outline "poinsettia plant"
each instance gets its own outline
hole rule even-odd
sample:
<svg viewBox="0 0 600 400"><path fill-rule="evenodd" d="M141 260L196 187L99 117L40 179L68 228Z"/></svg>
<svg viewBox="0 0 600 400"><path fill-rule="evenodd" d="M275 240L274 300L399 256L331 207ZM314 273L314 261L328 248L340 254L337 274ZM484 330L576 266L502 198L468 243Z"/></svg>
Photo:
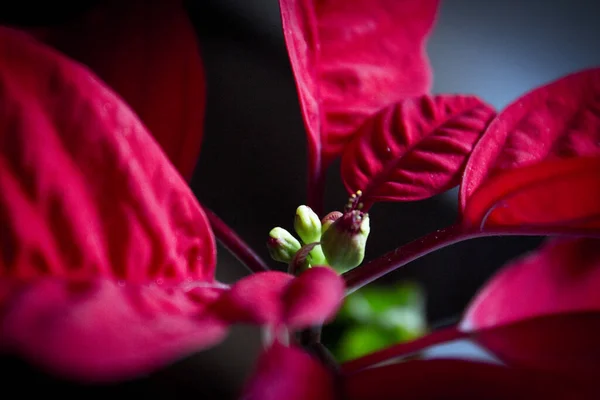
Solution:
<svg viewBox="0 0 600 400"><path fill-rule="evenodd" d="M85 381L113 381L141 375L220 342L233 324L252 323L265 331L262 353L242 393L243 399L500 398L543 396L554 398L596 398L599 392L593 381L600 369L600 240L600 69L583 70L529 92L499 112L473 95L429 95L431 75L424 46L435 20L438 0L323 1L280 0L285 38L299 93L308 139L308 204L298 208L294 225L297 237L283 228L273 228L266 243L273 258L288 265L287 273L274 270L216 215L200 205L187 185L199 150L204 102L204 81L195 35L180 2L105 2L69 24L27 30L0 27L0 350L22 357L54 374ZM459 241L490 235L554 235L537 251L506 266L481 289L457 326L439 330L414 341L395 345L339 365L319 341L320 326L334 317L345 295L426 254ZM382 201L415 201L436 195L458 184L460 188L459 219L453 224L363 264L370 228L368 211ZM451 359L415 359L410 356L430 346L467 337L495 355L498 363ZM341 209L325 214L322 205L325 170L341 156L341 176L351 197ZM214 280L216 260L215 236L253 273L230 286Z"/></svg>

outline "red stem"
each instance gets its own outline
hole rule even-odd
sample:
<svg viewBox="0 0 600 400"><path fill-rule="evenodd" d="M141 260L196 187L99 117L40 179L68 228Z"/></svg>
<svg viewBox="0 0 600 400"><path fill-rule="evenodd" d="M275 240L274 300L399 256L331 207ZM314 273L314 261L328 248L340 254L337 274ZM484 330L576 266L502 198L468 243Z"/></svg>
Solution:
<svg viewBox="0 0 600 400"><path fill-rule="evenodd" d="M448 328L442 329L431 333L418 339L408 342L402 343L371 353L359 358L345 363L341 365L341 370L344 375L352 374L364 369L371 367L397 357L406 356L415 353L431 346L456 340L470 336L471 334L459 330L454 326Z"/></svg>
<svg viewBox="0 0 600 400"><path fill-rule="evenodd" d="M411 262L412 261L436 250L461 241L474 236L466 234L461 225L452 225L452 226L432 232L416 240L387 253L384 255L361 266L351 270L343 274L346 284L348 294L362 287L388 273Z"/></svg>
<svg viewBox="0 0 600 400"><path fill-rule="evenodd" d="M343 274L347 289L347 295L370 283L388 273L434 251L465 240L481 237L494 236L543 236L554 235L576 237L598 237L600 234L597 230L564 228L561 232L548 232L547 228L541 227L521 227L509 229L496 228L485 232L470 230L459 223L449 227L435 231L385 254L378 258Z"/></svg>
<svg viewBox="0 0 600 400"><path fill-rule="evenodd" d="M324 207L324 197L326 178L326 173L325 175L326 168L324 168L320 154L316 154L309 158L307 169L307 204L319 217L323 217Z"/></svg>
<svg viewBox="0 0 600 400"><path fill-rule="evenodd" d="M214 213L209 209L203 206L205 212L216 237L223 246L231 253L245 266L252 272L260 272L269 271L269 268L265 261L256 253L251 248L242 238Z"/></svg>

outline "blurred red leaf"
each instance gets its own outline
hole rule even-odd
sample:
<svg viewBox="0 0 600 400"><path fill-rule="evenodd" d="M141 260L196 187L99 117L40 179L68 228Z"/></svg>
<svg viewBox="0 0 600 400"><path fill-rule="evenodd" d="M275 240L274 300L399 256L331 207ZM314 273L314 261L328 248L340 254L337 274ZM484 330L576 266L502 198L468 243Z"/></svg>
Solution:
<svg viewBox="0 0 600 400"><path fill-rule="evenodd" d="M494 115L494 110L476 97L468 96L422 96L405 100L383 110L364 124L344 151L341 165L343 178L348 192L353 193L360 189L363 193L362 200L367 202L382 201L407 201L424 199L444 191L458 184L467 158L475 144Z"/></svg>
<svg viewBox="0 0 600 400"><path fill-rule="evenodd" d="M227 315L230 320L234 321L267 324L274 326L283 324L293 329L301 328L321 323L332 318L342 302L345 288L343 280L335 271L328 267L313 267L296 277L282 272L274 271L253 274L235 283L227 294L222 297L218 304L220 315Z"/></svg>
<svg viewBox="0 0 600 400"><path fill-rule="evenodd" d="M597 161L556 161L560 159L570 159L600 155L600 69L591 69L570 75L534 90L515 101L497 116L478 143L467 163L460 191L460 206L468 224L478 225L487 218L485 214L491 211L495 214L487 217L489 224L510 225L562 225L561 220L586 217L597 219L597 215L591 215L598 209L590 206L600 191L597 173ZM507 216L496 210L500 205L505 206L511 216ZM586 208L585 212L567 212L569 208ZM486 195L478 195L479 190L486 190ZM532 207L537 201L541 202L539 208Z"/></svg>
<svg viewBox="0 0 600 400"><path fill-rule="evenodd" d="M275 341L272 346L261 354L254 372L245 385L241 399L248 400L278 400L282 399L297 400L332 400L336 399L334 381L334 376L317 361L300 349L292 347L286 347Z"/></svg>
<svg viewBox="0 0 600 400"><path fill-rule="evenodd" d="M345 398L352 400L363 400L430 399L521 399L540 398L563 399L590 399L594 398L590 389L556 375L540 373L532 370L512 368L497 365L461 360L436 359L408 361L391 365L367 369L350 376L344 380Z"/></svg>
<svg viewBox="0 0 600 400"><path fill-rule="evenodd" d="M147 2L142 0L124 1L109 0L101 2L98 6L65 24L34 30L37 37L90 68L128 103L146 126L183 177L190 180L199 153L203 129L205 102L205 87L204 72L194 29L185 11L181 0L165 0Z"/></svg>
<svg viewBox="0 0 600 400"><path fill-rule="evenodd" d="M131 110L114 94L85 69L22 33L0 27L0 301L0 333L3 350L18 352L43 365L77 376L101 379L144 372L162 362L211 343L221 335L222 322L207 325L202 312L212 301L216 248L208 222L194 195ZM193 283L207 286L194 295L184 287Z"/></svg>
<svg viewBox="0 0 600 400"><path fill-rule="evenodd" d="M554 239L549 241L538 250L506 266L487 283L468 308L461 324L464 330L477 332L483 330L477 340L503 358L540 368L549 368L563 372L600 371L600 353L597 341L600 330L600 240L587 238L583 239ZM578 315L587 312L592 315Z"/></svg>
<svg viewBox="0 0 600 400"><path fill-rule="evenodd" d="M364 120L382 109L404 98L422 94L429 90L431 75L425 52L425 43L434 21L439 0L332 0L316 2L309 0L280 0L280 5L285 38L299 93L300 100L308 135L310 158L322 160L325 165L341 153L343 147Z"/></svg>

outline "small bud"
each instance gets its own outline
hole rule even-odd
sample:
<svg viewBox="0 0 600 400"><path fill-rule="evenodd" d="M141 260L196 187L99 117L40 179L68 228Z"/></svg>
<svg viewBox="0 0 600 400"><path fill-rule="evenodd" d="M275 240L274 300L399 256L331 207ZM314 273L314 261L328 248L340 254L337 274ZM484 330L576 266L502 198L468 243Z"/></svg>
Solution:
<svg viewBox="0 0 600 400"><path fill-rule="evenodd" d="M288 263L292 260L297 251L300 250L301 246L300 242L295 238L286 230L277 226L271 230L269 234L269 238L267 242L267 247L272 258L277 261Z"/></svg>
<svg viewBox="0 0 600 400"><path fill-rule="evenodd" d="M294 227L298 235L299 235L303 242L307 244L319 241L321 236L321 222L317 214L308 206L301 205L297 208L294 223Z"/></svg>
<svg viewBox="0 0 600 400"><path fill-rule="evenodd" d="M328 228L337 220L344 215L341 212L337 211L333 211L326 215L321 221L322 226L321 231L322 236Z"/></svg>
<svg viewBox="0 0 600 400"><path fill-rule="evenodd" d="M321 237L321 243L323 252L330 266L336 269L339 273L343 273L357 266L363 261L365 252L366 243L370 230L369 219L369 215L357 210L353 210L345 213L330 226Z"/></svg>

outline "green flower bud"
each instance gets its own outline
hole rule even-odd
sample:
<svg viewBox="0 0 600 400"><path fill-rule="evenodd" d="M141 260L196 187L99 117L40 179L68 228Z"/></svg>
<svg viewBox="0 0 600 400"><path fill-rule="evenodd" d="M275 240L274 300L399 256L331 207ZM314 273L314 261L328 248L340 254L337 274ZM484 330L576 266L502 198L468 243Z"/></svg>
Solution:
<svg viewBox="0 0 600 400"><path fill-rule="evenodd" d="M303 241L303 242L307 244L319 241L321 236L321 222L318 216L309 206L302 205L297 208L294 223L294 227L297 233Z"/></svg>
<svg viewBox="0 0 600 400"><path fill-rule="evenodd" d="M369 219L368 215L358 210L352 210L345 213L330 226L321 237L321 244L323 252L329 264L339 273L343 273L357 266L363 261L365 252L366 243L370 230Z"/></svg>
<svg viewBox="0 0 600 400"><path fill-rule="evenodd" d="M337 220L344 215L341 212L337 211L333 211L326 215L321 221L322 226L321 231L322 236L328 228Z"/></svg>
<svg viewBox="0 0 600 400"><path fill-rule="evenodd" d="M271 230L269 234L269 238L267 242L267 247L272 258L277 261L288 263L292 260L297 251L300 250L301 246L300 242L286 230L277 226Z"/></svg>

